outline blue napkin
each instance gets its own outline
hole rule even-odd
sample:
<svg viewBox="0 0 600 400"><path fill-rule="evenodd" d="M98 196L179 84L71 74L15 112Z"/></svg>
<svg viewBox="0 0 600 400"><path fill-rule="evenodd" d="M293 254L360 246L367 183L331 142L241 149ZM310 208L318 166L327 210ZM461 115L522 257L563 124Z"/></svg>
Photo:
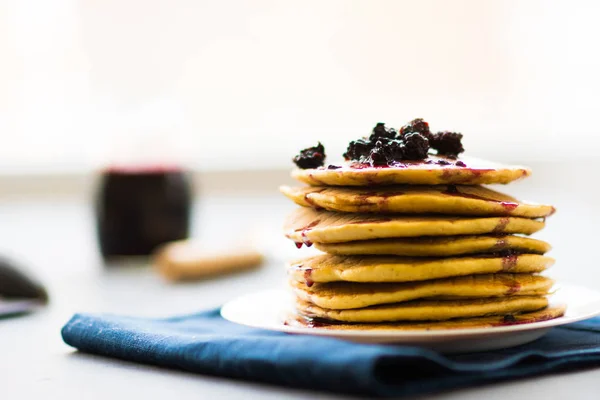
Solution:
<svg viewBox="0 0 600 400"><path fill-rule="evenodd" d="M231 323L220 317L218 309L192 315L166 319L145 319L106 315L77 314L61 329L64 342L82 351L137 362L207 374L292 387L360 395L393 396L413 395L547 373L554 371L600 365L600 318L552 329L546 336L532 343L506 350L457 355L444 355L422 348L405 346L357 344L329 338L300 335L293 335L250 328Z"/></svg>

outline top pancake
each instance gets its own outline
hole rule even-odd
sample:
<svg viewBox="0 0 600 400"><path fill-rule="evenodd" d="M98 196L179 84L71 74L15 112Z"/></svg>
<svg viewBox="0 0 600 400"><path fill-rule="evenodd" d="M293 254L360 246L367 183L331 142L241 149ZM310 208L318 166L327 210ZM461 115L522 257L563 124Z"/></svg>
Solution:
<svg viewBox="0 0 600 400"><path fill-rule="evenodd" d="M396 166L375 167L359 165L359 167L346 163L337 169L330 169L323 167L312 169L297 169L292 172L292 177L307 184L319 186L365 186L403 184L427 185L452 184L478 185L483 184L506 184L530 175L531 171L524 167L503 165L473 158L463 158L459 159L467 166L457 166L454 160L447 160L452 164L443 166L433 163L443 157L431 156L425 161L403 163Z"/></svg>
<svg viewBox="0 0 600 400"><path fill-rule="evenodd" d="M386 187L370 188L323 187L316 186L300 187L281 186L280 191L297 204L306 207L321 208L331 211L348 212L401 213L414 214L431 213L453 215L476 215L489 216L510 215L531 218L537 218L549 216L555 211L553 206L520 201L512 197L482 186L448 185L425 186L409 185L395 185Z"/></svg>

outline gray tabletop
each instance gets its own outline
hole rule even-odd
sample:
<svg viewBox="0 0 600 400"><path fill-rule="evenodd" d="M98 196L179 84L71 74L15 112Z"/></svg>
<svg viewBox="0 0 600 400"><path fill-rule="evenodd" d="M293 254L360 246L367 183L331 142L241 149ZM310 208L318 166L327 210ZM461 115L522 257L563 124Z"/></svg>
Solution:
<svg viewBox="0 0 600 400"><path fill-rule="evenodd" d="M146 266L103 267L97 252L91 208L85 198L52 196L34 199L11 197L0 199L0 253L16 257L49 287L52 302L46 310L28 316L0 321L0 374L4 398L60 398L64 399L101 398L162 398L175 395L178 399L208 398L328 398L324 395L163 369L78 353L63 343L60 337L60 327L76 312L104 312L157 317L187 313L217 306L238 295L283 284L284 276L282 264L286 258L297 256L296 248L279 236L282 217L294 206L275 193L246 193L241 195L207 195L200 198L194 219L194 235L206 242L228 244L235 239L252 240L267 251L269 262L260 270L191 284L177 285L167 283ZM600 220L596 209L598 189L589 183L593 176L593 168L582 174L575 173L585 169L559 171L550 165L528 181L512 185L504 191L529 199L555 204L560 212L548 220L547 228L536 236L554 243L553 255L558 261L548 274L556 279L600 289L600 268L590 256L598 245ZM598 398L600 368L438 394L429 398L491 399L530 398Z"/></svg>

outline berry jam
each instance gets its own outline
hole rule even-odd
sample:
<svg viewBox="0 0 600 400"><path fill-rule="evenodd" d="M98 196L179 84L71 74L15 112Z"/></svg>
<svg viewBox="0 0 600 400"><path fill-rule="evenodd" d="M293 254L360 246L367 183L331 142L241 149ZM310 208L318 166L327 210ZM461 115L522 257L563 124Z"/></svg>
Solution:
<svg viewBox="0 0 600 400"><path fill-rule="evenodd" d="M98 191L96 195L95 214L100 251L105 260L118 256L147 256L160 245L170 241L185 239L189 234L192 194L191 186L185 173L181 169L151 167L153 168L115 168L104 171L101 176Z"/></svg>
<svg viewBox="0 0 600 400"><path fill-rule="evenodd" d="M313 269L309 268L304 271L304 275L305 283L307 287L311 287L314 285L314 281L312 279L312 270Z"/></svg>
<svg viewBox="0 0 600 400"><path fill-rule="evenodd" d="M351 161L353 165L363 165L367 167L401 167L402 163L419 161L431 164L431 160L427 160L431 150L435 150L438 156L444 156L449 159L456 160L459 154L464 152L462 141L463 135L457 132L443 131L433 134L428 123L421 118L417 118L397 130L379 122L371 131L370 135L349 142L346 151L343 156L346 161ZM316 146L304 149L293 158L293 162L301 169L311 169L323 167L326 156L323 145L319 142ZM443 166L453 164L447 160L438 160L437 164ZM456 161L456 166L467 167L462 161ZM326 169L337 169L340 167L330 164Z"/></svg>

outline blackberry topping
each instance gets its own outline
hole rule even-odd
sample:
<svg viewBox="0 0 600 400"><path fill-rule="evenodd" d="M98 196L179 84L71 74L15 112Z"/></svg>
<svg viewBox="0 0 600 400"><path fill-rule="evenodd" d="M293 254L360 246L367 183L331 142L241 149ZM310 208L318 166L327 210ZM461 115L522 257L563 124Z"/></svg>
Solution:
<svg viewBox="0 0 600 400"><path fill-rule="evenodd" d="M300 153L293 158L293 161L299 168L304 169L316 168L324 165L325 156L326 158L324 147L319 141L318 146L310 147L300 151Z"/></svg>
<svg viewBox="0 0 600 400"><path fill-rule="evenodd" d="M405 144L400 140L392 140L388 145L388 149L390 161L399 161L405 158L405 150L406 152Z"/></svg>
<svg viewBox="0 0 600 400"><path fill-rule="evenodd" d="M384 138L389 139L393 139L396 137L397 133L395 129L385 127L385 124L379 121L373 129L371 134L369 138L369 141L374 143L378 140Z"/></svg>
<svg viewBox="0 0 600 400"><path fill-rule="evenodd" d="M369 158L365 161L370 163L373 165L388 165L400 160L404 158L404 154L405 148L404 144L398 140L390 140L388 141L377 141L374 148L372 149Z"/></svg>
<svg viewBox="0 0 600 400"><path fill-rule="evenodd" d="M431 141L432 135L430 131L429 124L421 118L418 118L411 121L407 124L400 128L399 132L399 136L402 137L410 133L419 133L427 139Z"/></svg>
<svg viewBox="0 0 600 400"><path fill-rule="evenodd" d="M342 154L345 160L353 160L357 161L362 158L366 158L369 156L370 152L374 145L374 144L370 142L363 138L364 139L359 139L355 141L351 141L348 146L346 153Z"/></svg>
<svg viewBox="0 0 600 400"><path fill-rule="evenodd" d="M395 165L403 161L421 161L427 164L435 164L443 166L449 165L453 163L445 159L434 160L428 159L429 148L437 150L437 154L448 159L456 159L464 150L462 143L463 134L449 131L444 131L432 134L428 123L421 118L417 118L400 128L398 132L392 128L387 128L383 122L377 123L368 137L363 137L350 142L343 156L345 160L367 165L378 166ZM299 168L304 169L322 167L326 157L323 145L319 142L317 146L302 150L293 160ZM467 167L462 161L456 161L455 165L461 167ZM342 167L335 165L328 165L326 169L337 169Z"/></svg>
<svg viewBox="0 0 600 400"><path fill-rule="evenodd" d="M452 157L457 157L459 153L465 152L461 142L463 135L460 133L450 132L448 131L438 132L439 133L434 134L430 144L432 148L436 149L439 155L444 155Z"/></svg>
<svg viewBox="0 0 600 400"><path fill-rule="evenodd" d="M387 165L388 161L388 149L383 145L382 141L377 141L372 149L371 149L369 157L372 164L375 165Z"/></svg>
<svg viewBox="0 0 600 400"><path fill-rule="evenodd" d="M380 122L373 128L371 135L367 139L366 137L350 142L346 151L343 155L346 160L350 160L368 163L373 163L373 165L384 165L395 160L401 159L401 142L396 139L397 133L393 128L386 127L384 123Z"/></svg>
<svg viewBox="0 0 600 400"><path fill-rule="evenodd" d="M403 153L404 159L409 160L421 160L427 158L429 147L429 141L426 137L419 133L413 132L415 133L407 133L404 137L404 146Z"/></svg>

